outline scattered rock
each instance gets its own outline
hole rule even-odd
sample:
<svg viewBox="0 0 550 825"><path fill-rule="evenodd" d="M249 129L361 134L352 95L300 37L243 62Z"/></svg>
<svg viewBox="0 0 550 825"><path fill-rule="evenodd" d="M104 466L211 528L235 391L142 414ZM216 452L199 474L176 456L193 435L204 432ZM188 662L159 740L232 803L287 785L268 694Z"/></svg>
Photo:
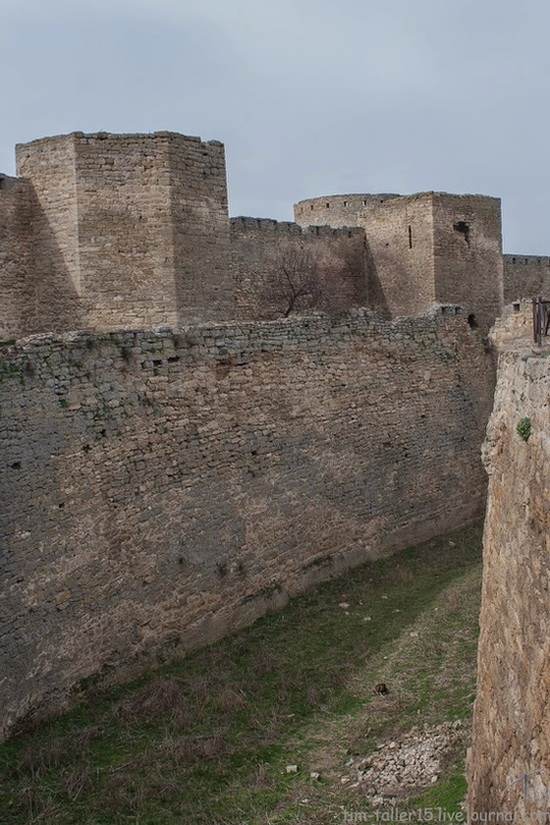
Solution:
<svg viewBox="0 0 550 825"><path fill-rule="evenodd" d="M320 781L321 777L320 773L315 771L312 771L310 774L310 779L314 781Z"/></svg>
<svg viewBox="0 0 550 825"><path fill-rule="evenodd" d="M341 603L340 602L338 606L343 609L346 609L350 607L350 605L351 604L344 602Z"/></svg>
<svg viewBox="0 0 550 825"><path fill-rule="evenodd" d="M293 774L298 772L298 766L296 765L287 765L286 768L286 773L289 774Z"/></svg>
<svg viewBox="0 0 550 825"><path fill-rule="evenodd" d="M352 781L360 785L371 804L376 805L400 799L435 784L441 775L455 746L465 744L467 733L461 720L455 721L432 727L414 728L398 739L388 740L378 743L376 752L366 757L351 759L346 762L347 767L353 767L350 776L342 777L342 785Z"/></svg>

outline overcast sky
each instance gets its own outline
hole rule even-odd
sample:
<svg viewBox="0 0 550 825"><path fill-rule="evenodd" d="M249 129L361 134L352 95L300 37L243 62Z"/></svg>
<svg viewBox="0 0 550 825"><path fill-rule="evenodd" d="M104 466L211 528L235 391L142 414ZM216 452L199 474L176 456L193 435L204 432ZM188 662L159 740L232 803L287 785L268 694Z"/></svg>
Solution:
<svg viewBox="0 0 550 825"><path fill-rule="evenodd" d="M40 136L76 131L143 132L169 130L223 141L226 147L231 213L292 220L292 204L302 198L335 193L441 191L490 194L503 198L505 251L550 254L550 105L550 0L319 0L0 0L1 45L0 58L2 125L0 132L0 171L14 174L14 145Z"/></svg>

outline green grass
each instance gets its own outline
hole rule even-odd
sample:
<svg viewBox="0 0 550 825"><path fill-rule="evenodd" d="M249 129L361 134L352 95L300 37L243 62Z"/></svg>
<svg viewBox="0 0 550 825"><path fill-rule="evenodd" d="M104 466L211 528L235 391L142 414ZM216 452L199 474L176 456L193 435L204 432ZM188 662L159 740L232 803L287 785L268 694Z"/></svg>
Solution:
<svg viewBox="0 0 550 825"><path fill-rule="evenodd" d="M40 729L19 736L0 747L0 820L3 825L42 823L49 825L213 825L255 823L343 823L343 809L369 810L361 791L342 784L349 755L368 755L380 740L424 723L433 724L470 716L474 687L481 562L481 528L471 527L359 568L295 600L284 610L215 645L110 693L91 695L87 703ZM446 776L424 796L435 806L454 811L464 792L460 752ZM384 681L391 692L386 698L373 694L373 686ZM286 774L288 763L300 766L297 774ZM319 771L322 780L312 783L309 771Z"/></svg>

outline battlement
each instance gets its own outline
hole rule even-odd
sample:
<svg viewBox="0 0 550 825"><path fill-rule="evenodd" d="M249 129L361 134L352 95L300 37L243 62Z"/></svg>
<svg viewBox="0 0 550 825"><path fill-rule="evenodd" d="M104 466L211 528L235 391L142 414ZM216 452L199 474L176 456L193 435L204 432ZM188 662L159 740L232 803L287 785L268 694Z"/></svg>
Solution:
<svg viewBox="0 0 550 825"><path fill-rule="evenodd" d="M550 256L516 255L503 255L504 273L504 299L507 304L524 297L532 297L544 295L550 295Z"/></svg>
<svg viewBox="0 0 550 825"><path fill-rule="evenodd" d="M303 237L311 236L320 237L330 237L334 238L343 237L364 236L364 230L359 227L340 227L336 228L329 225L303 225L293 222L282 222L271 219L264 219L249 217L240 216L230 219L231 232L264 232Z"/></svg>
<svg viewBox="0 0 550 825"><path fill-rule="evenodd" d="M399 197L399 195L383 193L384 194L355 194L323 196L299 201L294 207L295 221L301 225L330 225L334 227L345 226L357 226L357 217L365 207L384 203L388 199Z"/></svg>
<svg viewBox="0 0 550 825"><path fill-rule="evenodd" d="M504 258L506 286L504 289L499 199L482 196L425 192L411 195L354 193L323 196L300 201L294 206L295 222L248 217L229 218L224 146L219 141L165 131L144 134L74 133L46 137L16 146L17 178L0 174L0 285L4 299L0 314L0 338L51 330L87 329L97 331L236 319L267 319L312 308L342 309L366 304L388 318L419 315L435 303L455 302L464 305L483 331L487 331L502 308L503 293L514 298L540 291L547 282L533 256ZM286 287L279 283L284 258ZM287 292L299 292L298 302Z"/></svg>

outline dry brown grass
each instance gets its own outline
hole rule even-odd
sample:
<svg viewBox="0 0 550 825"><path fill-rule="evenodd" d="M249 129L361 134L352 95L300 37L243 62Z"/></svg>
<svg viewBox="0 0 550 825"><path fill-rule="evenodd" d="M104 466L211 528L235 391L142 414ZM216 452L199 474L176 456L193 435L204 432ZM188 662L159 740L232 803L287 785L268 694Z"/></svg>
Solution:
<svg viewBox="0 0 550 825"><path fill-rule="evenodd" d="M85 766L79 766L64 770L61 777L61 785L64 792L71 802L78 800L82 795L90 790L93 785L90 766Z"/></svg>
<svg viewBox="0 0 550 825"><path fill-rule="evenodd" d="M240 710L248 705L248 700L244 691L240 689L237 690L227 685L218 692L214 700L214 705L217 710L223 712L234 712Z"/></svg>
<svg viewBox="0 0 550 825"><path fill-rule="evenodd" d="M143 687L132 699L129 704L129 710L134 714L143 719L153 718L163 714L169 715L178 712L184 703L185 699L181 686L174 680L158 679L152 681Z"/></svg>
<svg viewBox="0 0 550 825"><path fill-rule="evenodd" d="M164 760L169 760L173 765L180 766L213 761L217 759L227 757L232 751L226 737L226 731L220 730L207 735L192 737L188 736L168 737L158 748L158 754Z"/></svg>

